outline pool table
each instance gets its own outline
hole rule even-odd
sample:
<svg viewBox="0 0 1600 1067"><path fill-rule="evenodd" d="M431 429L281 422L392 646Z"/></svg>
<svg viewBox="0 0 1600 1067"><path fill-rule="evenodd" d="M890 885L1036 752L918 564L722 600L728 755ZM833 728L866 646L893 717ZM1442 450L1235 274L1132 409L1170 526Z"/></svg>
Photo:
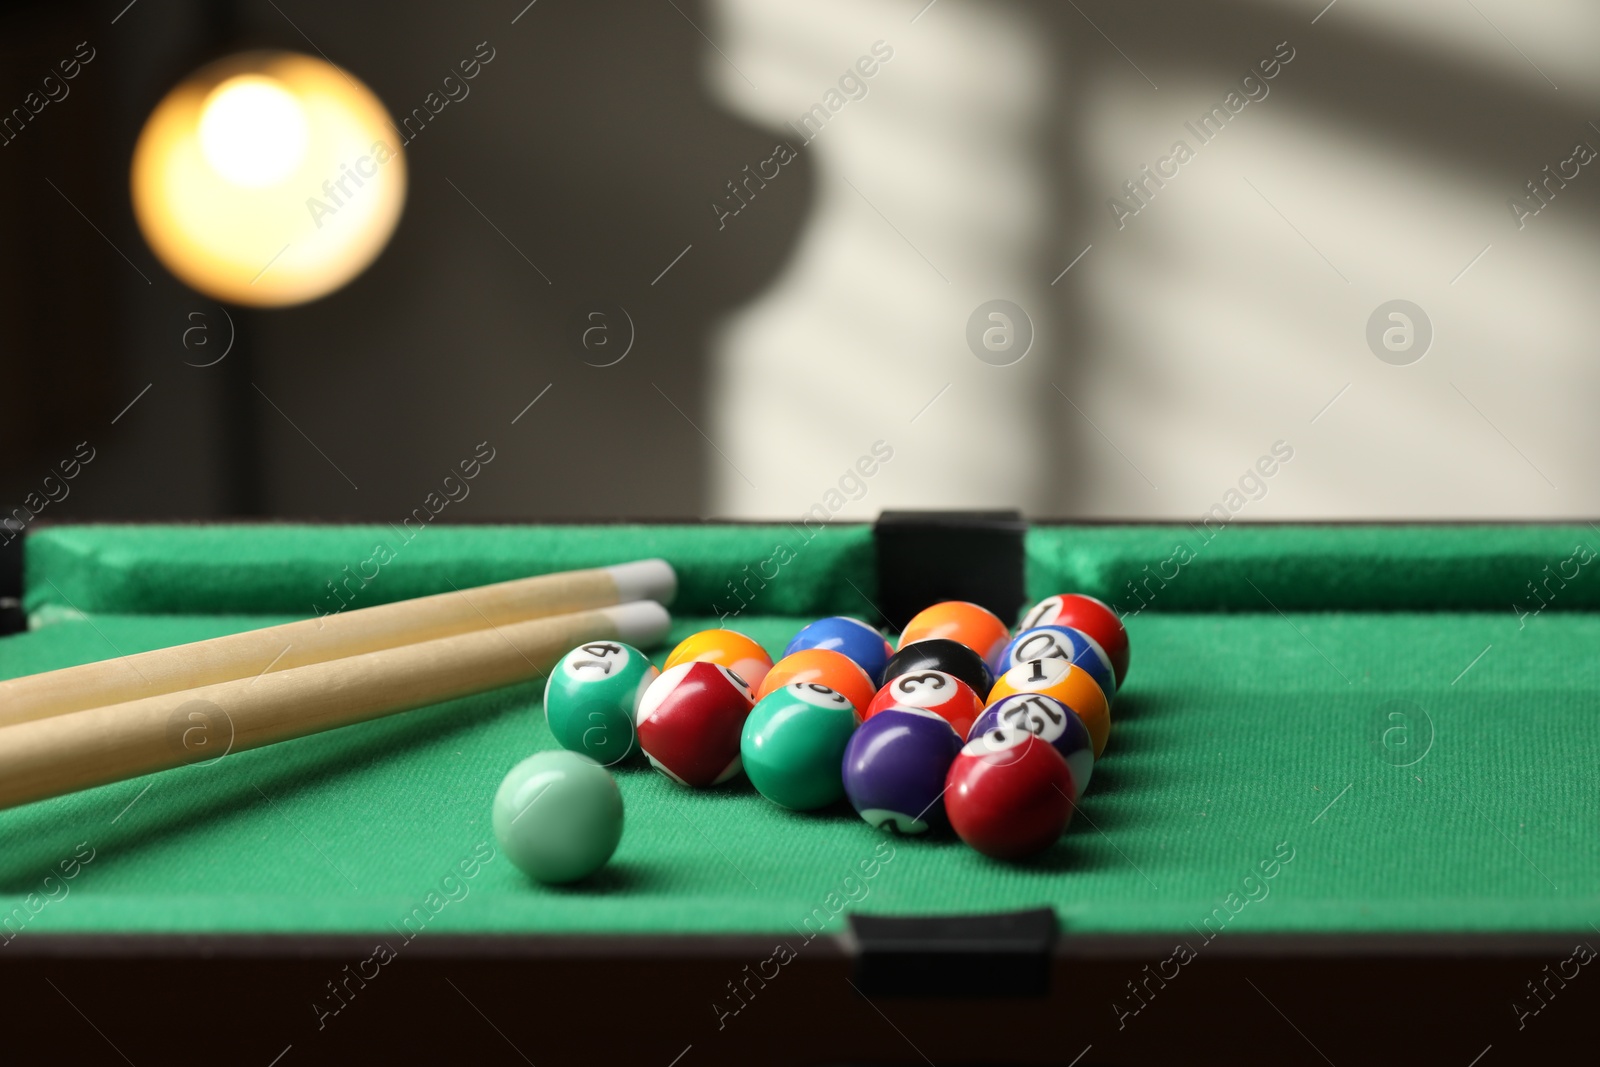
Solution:
<svg viewBox="0 0 1600 1067"><path fill-rule="evenodd" d="M1052 1062L1512 1063L1595 1045L1588 1026L1600 997L1600 818L1600 531L1590 525L1038 525L998 531L1021 567L1012 595L1091 592L1122 611L1134 651L1105 756L1064 839L1032 863L996 863L949 839L896 838L874 831L844 806L804 815L769 805L743 780L690 792L636 760L617 767L627 825L614 861L591 881L562 889L532 885L495 850L489 804L501 776L527 754L552 746L536 682L0 812L0 981L12 1026L81 1062L369 1063L403 1054L450 1062L709 1064ZM874 523L788 524L396 525L39 525L25 539L27 631L0 639L0 678L41 671L312 615L540 572L664 555L681 574L671 641L721 621L778 651L807 619L840 612L884 623L884 564ZM928 557L947 570L982 569L977 553Z"/></svg>

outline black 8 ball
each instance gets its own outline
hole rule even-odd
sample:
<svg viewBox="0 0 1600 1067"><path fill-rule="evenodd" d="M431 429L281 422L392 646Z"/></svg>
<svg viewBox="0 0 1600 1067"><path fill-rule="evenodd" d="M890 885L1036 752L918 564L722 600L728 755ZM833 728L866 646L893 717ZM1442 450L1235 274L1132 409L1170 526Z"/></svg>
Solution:
<svg viewBox="0 0 1600 1067"><path fill-rule="evenodd" d="M930 638L905 645L889 659L882 683L886 685L895 678L914 672L936 670L953 676L970 686L981 700L985 700L993 686L993 675L979 653L951 639Z"/></svg>

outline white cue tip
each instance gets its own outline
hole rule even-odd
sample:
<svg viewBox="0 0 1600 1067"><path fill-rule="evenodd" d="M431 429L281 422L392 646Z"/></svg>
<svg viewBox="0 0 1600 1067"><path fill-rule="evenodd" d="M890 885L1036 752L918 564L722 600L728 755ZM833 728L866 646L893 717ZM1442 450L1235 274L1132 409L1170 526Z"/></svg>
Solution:
<svg viewBox="0 0 1600 1067"><path fill-rule="evenodd" d="M599 609L597 610L611 619L616 628L618 639L641 648L648 648L659 644L665 639L670 627L671 619L667 610L659 603L649 600L642 600Z"/></svg>
<svg viewBox="0 0 1600 1067"><path fill-rule="evenodd" d="M662 605L670 605L676 594L678 585L675 570L665 559L654 558L602 568L613 578L617 588L619 602L626 603L632 601L654 601Z"/></svg>

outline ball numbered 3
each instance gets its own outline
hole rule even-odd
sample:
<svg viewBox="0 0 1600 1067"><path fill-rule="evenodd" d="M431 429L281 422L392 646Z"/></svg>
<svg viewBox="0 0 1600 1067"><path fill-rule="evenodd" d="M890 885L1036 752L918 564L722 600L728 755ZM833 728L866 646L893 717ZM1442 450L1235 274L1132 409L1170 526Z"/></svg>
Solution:
<svg viewBox="0 0 1600 1067"><path fill-rule="evenodd" d="M948 721L956 732L964 738L983 709L983 702L967 684L949 674L939 671L923 671L901 675L884 685L874 697L864 715L868 718L891 707L910 707L931 711Z"/></svg>
<svg viewBox="0 0 1600 1067"><path fill-rule="evenodd" d="M579 646L563 656L551 672L545 688L543 703L547 722L556 741L562 748L587 755L603 765L615 764L628 755L635 746L635 717L644 692L660 673L643 652L620 641L592 641Z"/></svg>
<svg viewBox="0 0 1600 1067"><path fill-rule="evenodd" d="M1109 706L1104 693L1087 671L1062 659L1032 660L1006 672L996 683L989 695L988 704L992 706L1007 697L1017 694L1037 693L1054 698L1076 712L1089 732L1093 742L1095 759L1099 759L1105 748L1111 727Z"/></svg>
<svg viewBox="0 0 1600 1067"><path fill-rule="evenodd" d="M754 703L752 691L739 676L724 666L695 660L668 669L651 683L641 700L636 719L638 743L653 765L674 780L691 787L706 787L726 781L739 773L741 737L744 723Z"/></svg>

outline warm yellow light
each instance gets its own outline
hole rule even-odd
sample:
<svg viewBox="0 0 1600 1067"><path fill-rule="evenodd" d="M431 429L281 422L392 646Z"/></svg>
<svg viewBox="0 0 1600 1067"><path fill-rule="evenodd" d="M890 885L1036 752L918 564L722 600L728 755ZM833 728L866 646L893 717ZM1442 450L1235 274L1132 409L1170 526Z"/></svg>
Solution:
<svg viewBox="0 0 1600 1067"><path fill-rule="evenodd" d="M166 266L189 286L223 301L258 306L280 306L315 299L344 285L369 265L387 243L397 223L405 198L406 170L400 140L381 101L347 73L319 59L293 53L257 52L230 57L202 68L170 92L152 112L135 148L132 169L132 193L136 217L147 241Z"/></svg>
<svg viewBox="0 0 1600 1067"><path fill-rule="evenodd" d="M278 184L293 173L304 159L308 137L305 113L293 95L276 80L258 75L241 75L229 79L212 91L201 109L199 136L203 154L212 167L235 184L259 188Z"/></svg>

